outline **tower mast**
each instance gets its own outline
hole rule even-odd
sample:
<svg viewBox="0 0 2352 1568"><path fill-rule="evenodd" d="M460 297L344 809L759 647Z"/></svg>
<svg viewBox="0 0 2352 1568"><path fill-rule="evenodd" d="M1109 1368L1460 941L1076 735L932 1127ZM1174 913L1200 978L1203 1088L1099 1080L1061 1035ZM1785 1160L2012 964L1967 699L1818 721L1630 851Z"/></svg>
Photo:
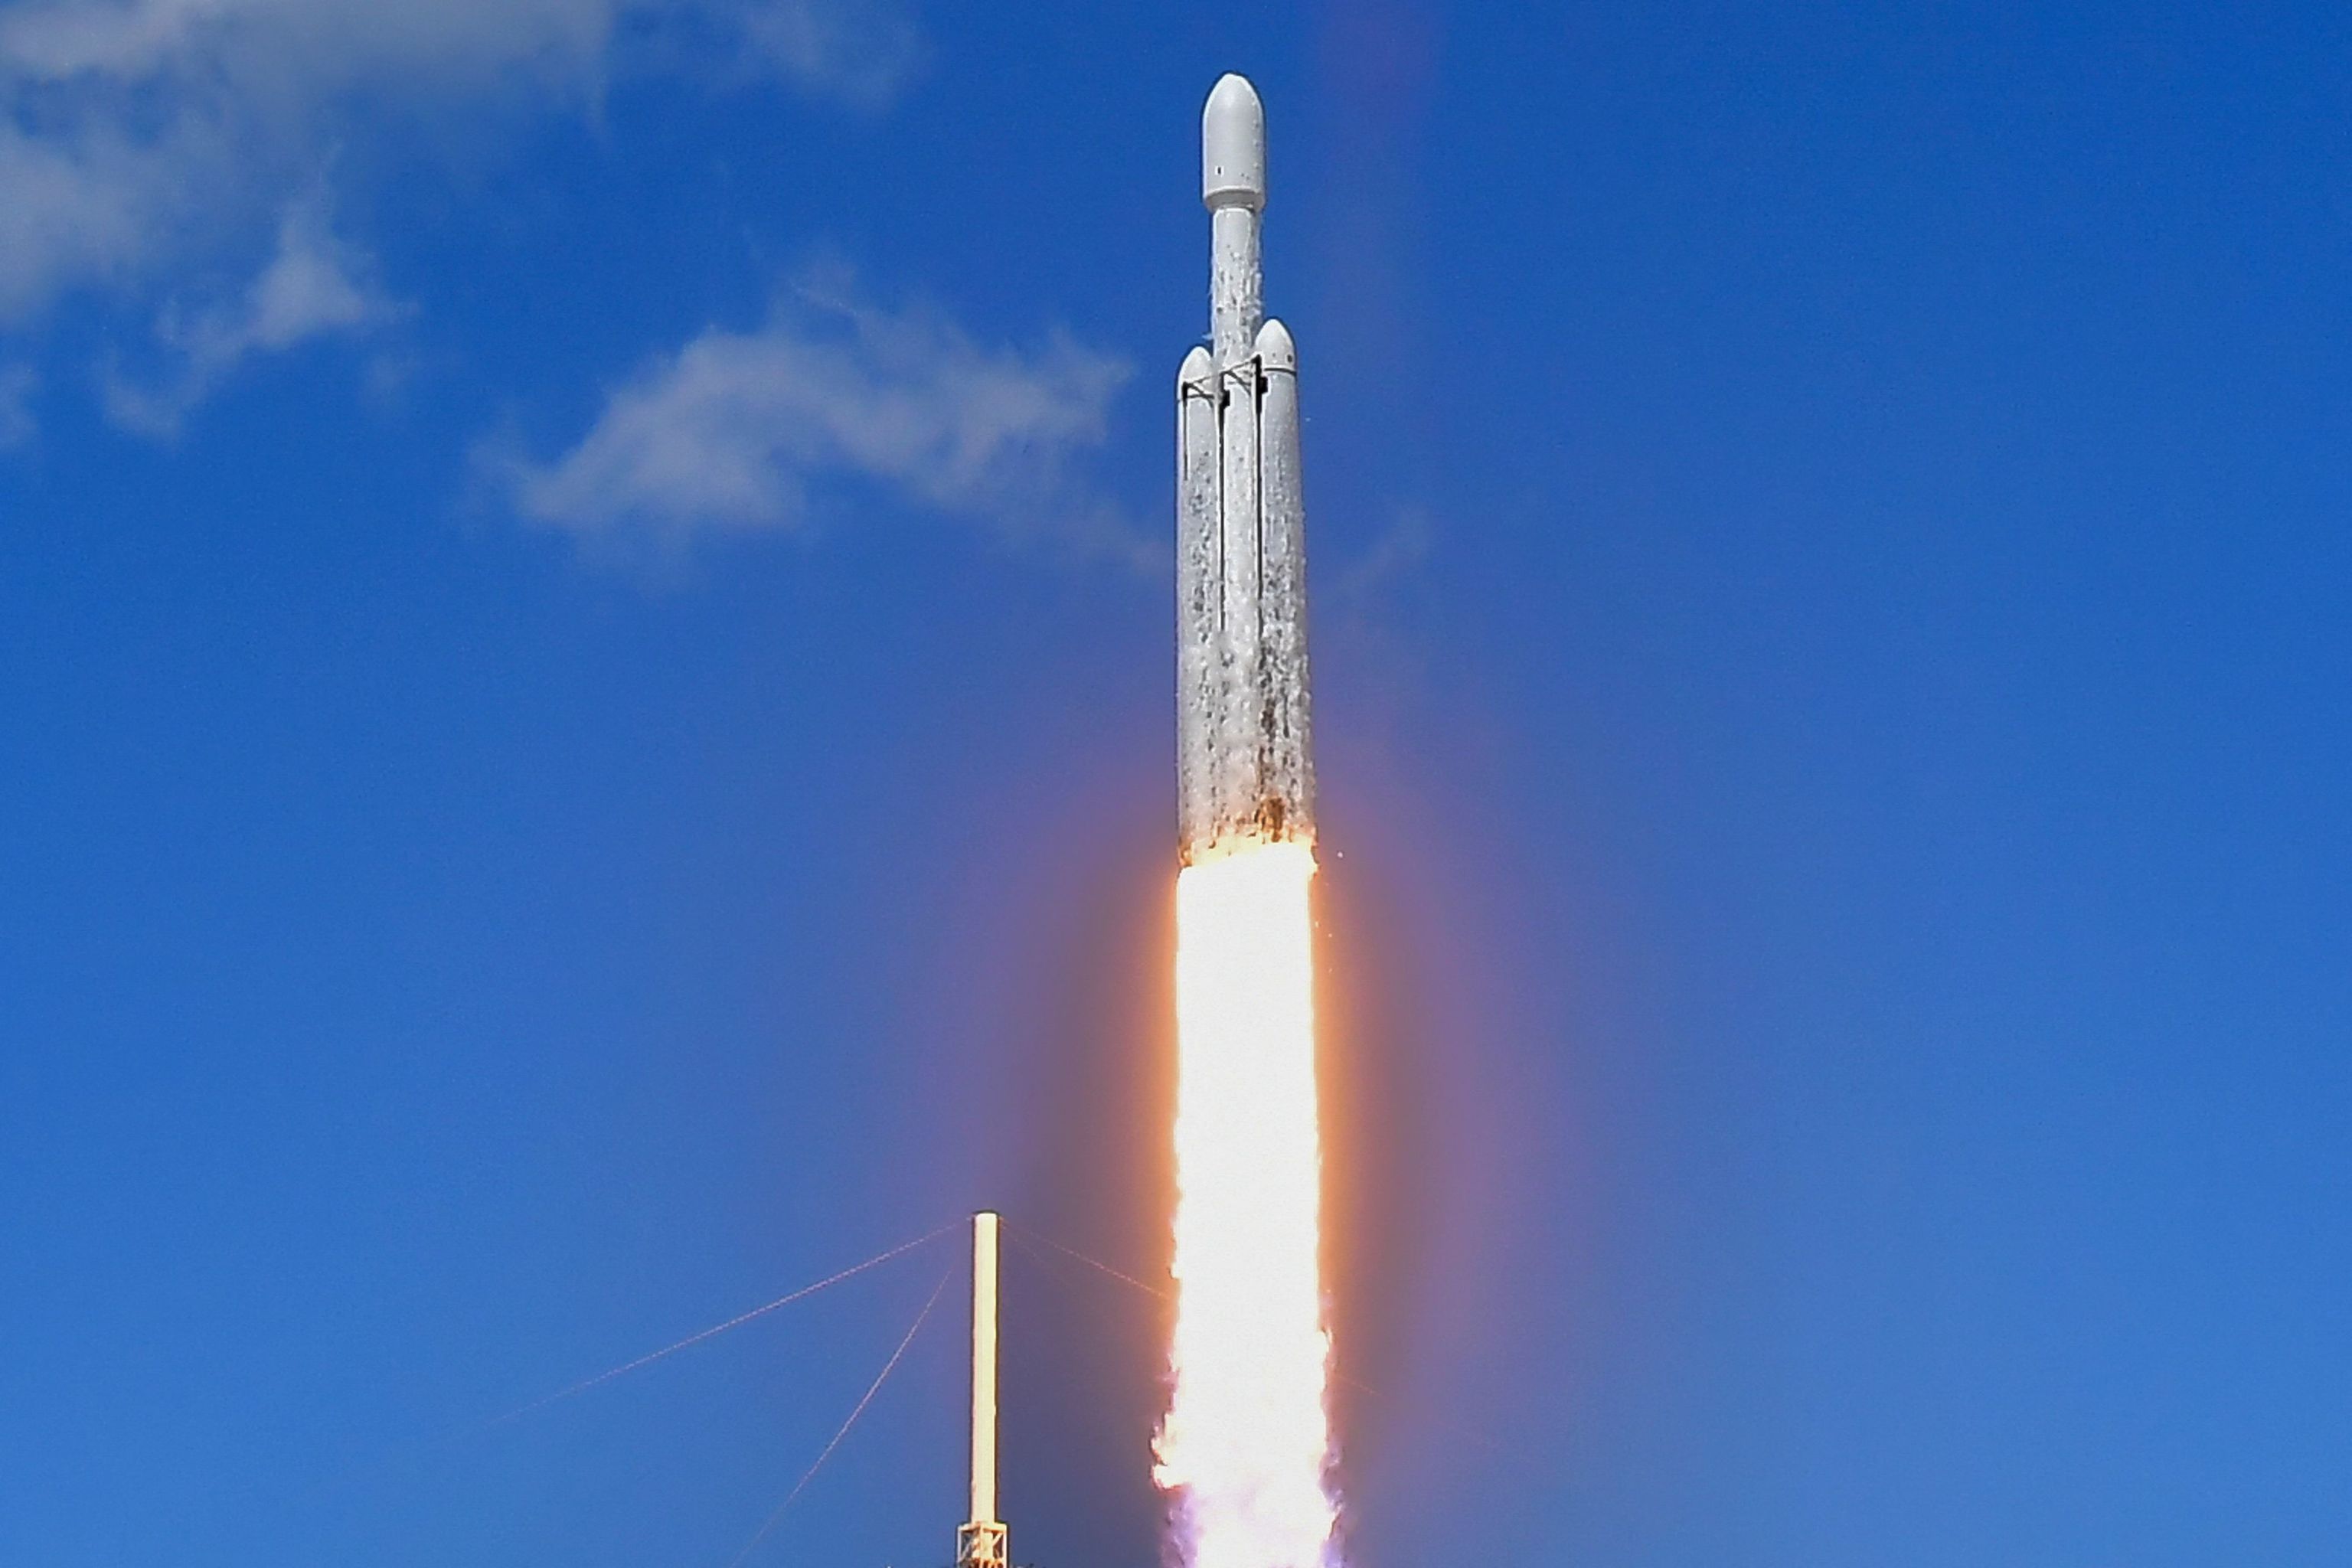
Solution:
<svg viewBox="0 0 2352 1568"><path fill-rule="evenodd" d="M998 1268L999 1215L984 1210L972 1217L971 1396L970 1519L958 1530L957 1568L1009 1568L1008 1529L997 1517L997 1441Z"/></svg>

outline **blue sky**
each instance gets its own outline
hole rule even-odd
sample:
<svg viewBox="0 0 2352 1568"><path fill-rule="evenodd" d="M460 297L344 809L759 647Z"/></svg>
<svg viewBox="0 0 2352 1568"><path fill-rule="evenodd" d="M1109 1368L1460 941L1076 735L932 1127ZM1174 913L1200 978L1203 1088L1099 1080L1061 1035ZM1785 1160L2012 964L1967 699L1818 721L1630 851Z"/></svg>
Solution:
<svg viewBox="0 0 2352 1568"><path fill-rule="evenodd" d="M1250 72L1270 106L1269 300L1302 344L1321 768L1339 1339L1354 1561L1801 1565L2340 1563L2352 1550L2352 826L2351 22L2323 6L1017 6L852 0L21 0L0 7L0 1556L23 1564L728 1563L810 1462L955 1258L942 1241L670 1362L495 1428L483 1420L987 1204L1125 1268L1161 1259L1171 730L1169 380L1206 321L1195 116L1219 71ZM1007 1510L1024 1562L1152 1563L1153 1307L1053 1253L1008 1257ZM961 1510L953 1298L755 1561L942 1562Z"/></svg>

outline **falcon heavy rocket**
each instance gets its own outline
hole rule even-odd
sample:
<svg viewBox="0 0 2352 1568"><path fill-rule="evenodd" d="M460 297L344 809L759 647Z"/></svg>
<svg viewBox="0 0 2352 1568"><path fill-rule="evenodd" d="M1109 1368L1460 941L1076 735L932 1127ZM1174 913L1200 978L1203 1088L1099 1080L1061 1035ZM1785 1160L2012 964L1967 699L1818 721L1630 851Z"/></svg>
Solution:
<svg viewBox="0 0 2352 1568"><path fill-rule="evenodd" d="M1266 193L1265 116L1260 98L1246 79L1228 74L1215 85L1203 115L1203 198L1212 224L1211 342L1186 355L1178 383L1179 829L1187 865L1247 844L1313 839L1313 816L1297 354L1287 329L1263 315L1259 233Z"/></svg>

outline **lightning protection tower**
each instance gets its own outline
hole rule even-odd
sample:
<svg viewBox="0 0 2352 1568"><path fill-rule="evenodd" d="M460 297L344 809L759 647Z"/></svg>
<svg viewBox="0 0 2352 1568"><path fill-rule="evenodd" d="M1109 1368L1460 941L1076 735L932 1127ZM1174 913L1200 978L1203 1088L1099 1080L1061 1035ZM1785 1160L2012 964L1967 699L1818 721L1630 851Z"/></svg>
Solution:
<svg viewBox="0 0 2352 1568"><path fill-rule="evenodd" d="M1009 1568L1008 1529L997 1517L996 1495L999 1215L985 1210L972 1215L972 1274L970 1518L957 1531L957 1568Z"/></svg>

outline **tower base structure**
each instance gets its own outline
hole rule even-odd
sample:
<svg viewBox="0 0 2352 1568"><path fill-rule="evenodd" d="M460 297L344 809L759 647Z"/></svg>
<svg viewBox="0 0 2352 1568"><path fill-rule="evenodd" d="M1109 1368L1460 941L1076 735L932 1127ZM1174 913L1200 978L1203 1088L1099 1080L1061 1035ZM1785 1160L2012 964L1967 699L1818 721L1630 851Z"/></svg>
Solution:
<svg viewBox="0 0 2352 1568"><path fill-rule="evenodd" d="M1001 1521L966 1522L958 1529L957 1568L1010 1568L1008 1527Z"/></svg>

